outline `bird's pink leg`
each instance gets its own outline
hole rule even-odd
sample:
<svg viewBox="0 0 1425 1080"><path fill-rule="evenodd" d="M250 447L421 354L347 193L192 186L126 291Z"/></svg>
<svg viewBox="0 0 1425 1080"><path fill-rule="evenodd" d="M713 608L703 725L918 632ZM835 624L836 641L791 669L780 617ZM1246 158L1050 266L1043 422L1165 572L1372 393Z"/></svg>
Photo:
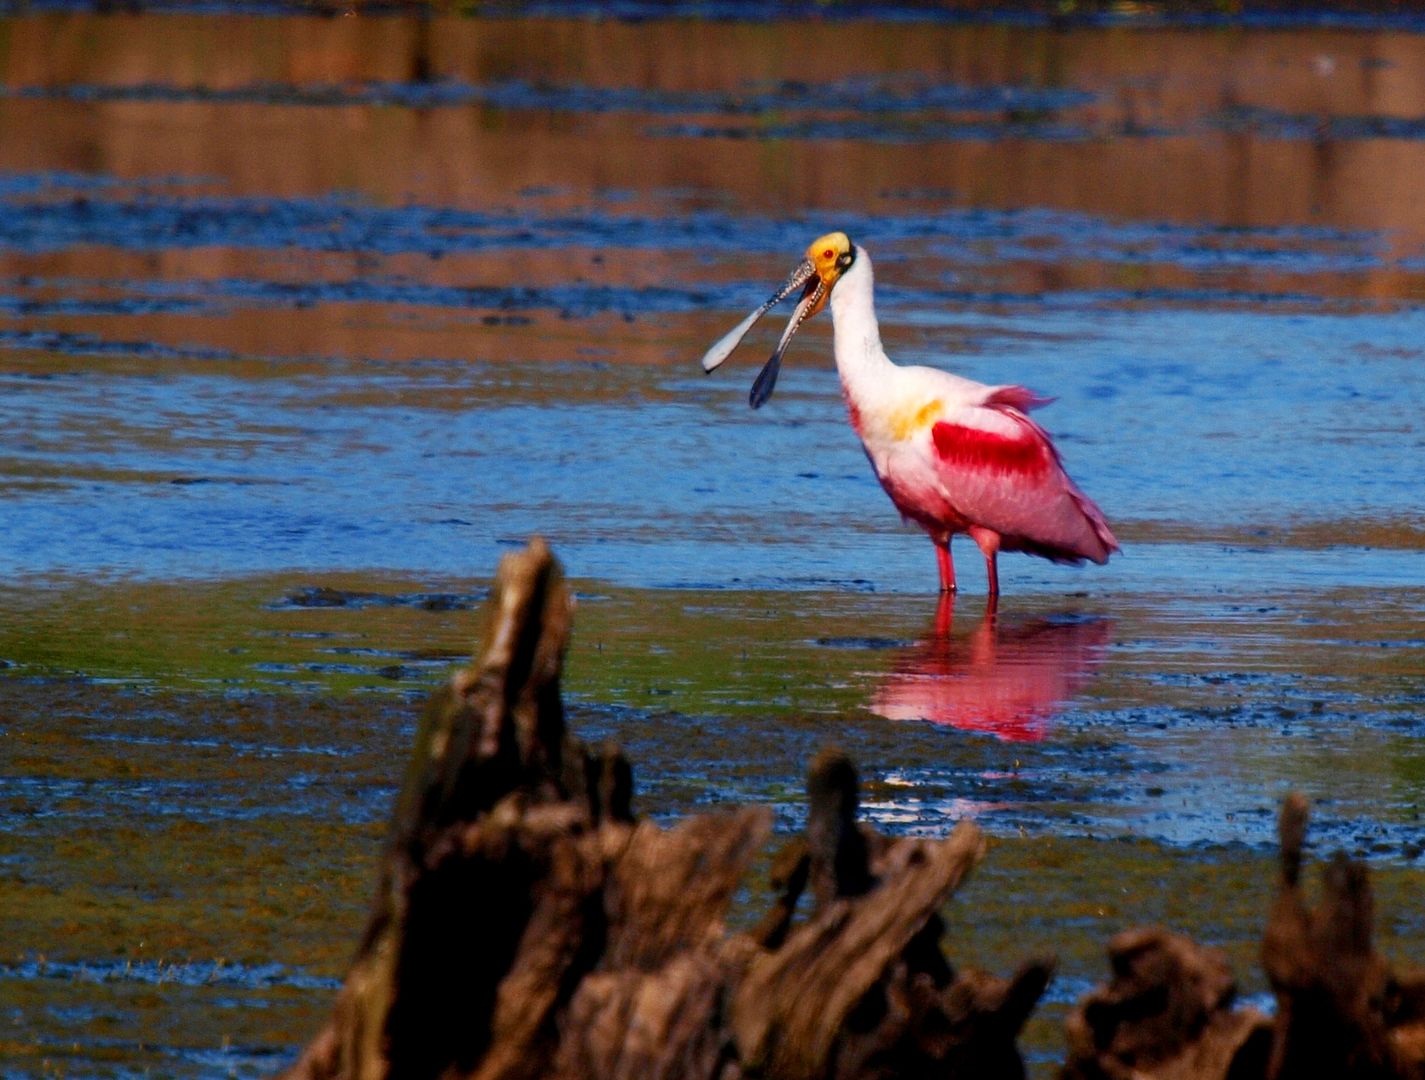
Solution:
<svg viewBox="0 0 1425 1080"><path fill-rule="evenodd" d="M984 555L986 565L988 597L997 598L999 594L999 587L997 569L997 557L1000 546L1000 535L992 530L972 526L968 531Z"/></svg>
<svg viewBox="0 0 1425 1080"><path fill-rule="evenodd" d="M943 543L934 540L939 572L941 593L956 593L957 587L953 564L948 539Z"/></svg>

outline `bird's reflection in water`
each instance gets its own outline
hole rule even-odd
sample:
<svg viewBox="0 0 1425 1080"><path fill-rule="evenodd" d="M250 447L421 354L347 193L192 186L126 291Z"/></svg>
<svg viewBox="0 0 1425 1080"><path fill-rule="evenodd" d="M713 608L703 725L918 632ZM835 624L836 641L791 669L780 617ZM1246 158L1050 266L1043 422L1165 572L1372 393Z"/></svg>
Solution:
<svg viewBox="0 0 1425 1080"><path fill-rule="evenodd" d="M967 633L954 632L954 598L942 595L931 635L899 654L871 701L870 710L889 719L919 719L970 731L985 732L1007 741L1036 741L1044 738L1058 709L1090 678L1107 651L1113 623L1107 618L1076 616L1040 617L1014 623L998 615L993 602Z"/></svg>

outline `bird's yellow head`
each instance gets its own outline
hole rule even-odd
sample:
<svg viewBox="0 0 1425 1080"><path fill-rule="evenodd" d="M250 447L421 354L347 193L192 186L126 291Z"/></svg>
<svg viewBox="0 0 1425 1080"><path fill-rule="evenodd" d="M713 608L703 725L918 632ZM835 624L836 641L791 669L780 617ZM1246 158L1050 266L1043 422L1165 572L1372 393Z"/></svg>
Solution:
<svg viewBox="0 0 1425 1080"><path fill-rule="evenodd" d="M843 273L851 266L855 259L855 249L846 233L838 231L826 234L813 241L806 251L806 259L812 267L821 286L814 291L818 294L813 304L805 313L804 317L809 317L820 311L830 294L831 289Z"/></svg>
<svg viewBox="0 0 1425 1080"><path fill-rule="evenodd" d="M769 398L774 387L783 353L802 323L824 307L834 285L855 262L857 250L845 232L836 231L820 236L806 249L805 256L777 292L715 344L703 357L702 366L707 373L720 366L760 317L799 288L805 289L776 348L757 378L749 396L751 406L757 408Z"/></svg>

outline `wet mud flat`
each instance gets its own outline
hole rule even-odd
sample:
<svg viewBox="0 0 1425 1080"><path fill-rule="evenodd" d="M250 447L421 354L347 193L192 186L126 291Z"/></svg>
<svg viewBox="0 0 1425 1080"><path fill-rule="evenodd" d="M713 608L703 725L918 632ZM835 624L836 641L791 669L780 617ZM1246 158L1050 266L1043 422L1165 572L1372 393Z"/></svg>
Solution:
<svg viewBox="0 0 1425 1080"><path fill-rule="evenodd" d="M739 803L770 807L781 836L803 828L805 762L830 742L862 761L864 816L892 834L937 837L969 818L988 831L992 853L945 913L953 959L997 971L1026 952L1059 951L1060 968L1022 1043L1032 1065L1062 1061L1061 1016L1104 975L1103 942L1126 925L1157 922L1226 949L1251 1001L1263 1002L1256 958L1271 890L1276 802L1292 786L1312 798L1314 852L1344 848L1370 863L1377 890L1378 948L1401 961L1425 955L1418 817L1420 670L1408 661L1421 593L1385 605L1344 594L1227 615L1222 602L1168 605L1155 597L1052 598L1008 604L988 626L972 597L961 601L947 637L937 637L933 602L863 593L640 590L584 581L566 682L572 726L587 740L616 739L638 762L637 810L662 822ZM486 584L303 575L220 584L47 591L30 607L31 633L4 637L0 716L10 754L0 796L0 856L14 929L0 979L19 1037L7 1050L26 1072L49 1060L85 1074L263 1074L281 1066L324 1020L364 908L422 698L469 650ZM765 899L754 881L734 906L733 921L750 918Z"/></svg>
<svg viewBox="0 0 1425 1080"><path fill-rule="evenodd" d="M1345 589L1189 597L1108 593L1010 596L992 617L972 595L941 611L933 598L853 590L644 589L586 580L575 591L580 614L564 685L590 739L607 733L644 760L677 761L681 744L699 748L687 770L645 769L645 811L657 816L706 799L779 803L783 786L826 739L843 732L850 750L869 746L867 812L911 830L930 828L958 813L990 814L1012 828L1136 835L1178 845L1272 842L1271 809L1290 785L1318 797L1313 831L1354 852L1410 860L1417 852L1418 801L1423 589ZM470 652L488 582L370 575L289 574L211 582L61 583L3 593L10 618L0 634L7 681L122 689L139 705L147 694L272 695L272 700L376 700L406 708Z"/></svg>

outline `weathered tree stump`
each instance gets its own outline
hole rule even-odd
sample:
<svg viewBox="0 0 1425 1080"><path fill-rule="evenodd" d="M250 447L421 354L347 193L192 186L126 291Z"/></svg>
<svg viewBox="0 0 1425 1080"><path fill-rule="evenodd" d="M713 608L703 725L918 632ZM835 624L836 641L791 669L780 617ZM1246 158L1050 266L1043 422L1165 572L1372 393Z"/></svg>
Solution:
<svg viewBox="0 0 1425 1080"><path fill-rule="evenodd" d="M541 1076L641 1080L732 1080L745 1074L799 1080L885 1076L1020 1077L1024 1072L1014 1039L1049 980L1050 962L1030 962L1008 981L973 972L957 976L941 952L939 909L983 855L984 842L976 826L965 822L943 841L886 838L858 823L856 770L842 754L825 751L811 769L808 833L777 855L772 878L780 892L756 931L729 935L722 918L750 863L770 834L770 814L758 808L692 818L669 831L633 818L631 769L615 748L589 752L566 734L558 680L571 622L572 601L548 548L538 540L500 565L483 650L474 666L457 674L429 703L398 805L369 922L329 1022L287 1074L291 1078L471 1077L516 1080ZM798 920L799 901L810 888L809 910Z"/></svg>
<svg viewBox="0 0 1425 1080"><path fill-rule="evenodd" d="M1281 865L1280 891L1267 925L1263 946L1263 965L1279 1005L1268 1075L1273 1080L1326 1076L1348 1078L1425 1077L1425 972L1397 972L1373 948L1373 900L1367 868L1338 852L1324 870L1322 902L1313 910L1307 907L1299 884L1308 810L1300 794L1286 799L1280 817Z"/></svg>
<svg viewBox="0 0 1425 1080"><path fill-rule="evenodd" d="M1285 800L1280 821L1281 869L1279 892L1263 937L1263 966L1278 1002L1273 1020L1252 1009L1232 1010L1235 986L1223 955L1163 930L1131 930L1118 935L1108 945L1114 980L1082 1000L1066 1022L1070 1053L1061 1080L1419 1080L1425 1076L1425 972L1396 973L1372 947L1372 895L1366 868L1338 853L1325 869L1321 904L1312 910L1303 899L1300 880L1308 807L1300 795Z"/></svg>
<svg viewBox="0 0 1425 1080"><path fill-rule="evenodd" d="M1270 1047L1270 1021L1257 1010L1232 1010L1236 987L1225 956L1217 950L1202 948L1186 938L1160 929L1135 929L1117 934L1108 945L1113 981L1084 998L1065 1022L1069 1053L1062 1080L1188 1080L1223 1080L1262 1076Z"/></svg>

